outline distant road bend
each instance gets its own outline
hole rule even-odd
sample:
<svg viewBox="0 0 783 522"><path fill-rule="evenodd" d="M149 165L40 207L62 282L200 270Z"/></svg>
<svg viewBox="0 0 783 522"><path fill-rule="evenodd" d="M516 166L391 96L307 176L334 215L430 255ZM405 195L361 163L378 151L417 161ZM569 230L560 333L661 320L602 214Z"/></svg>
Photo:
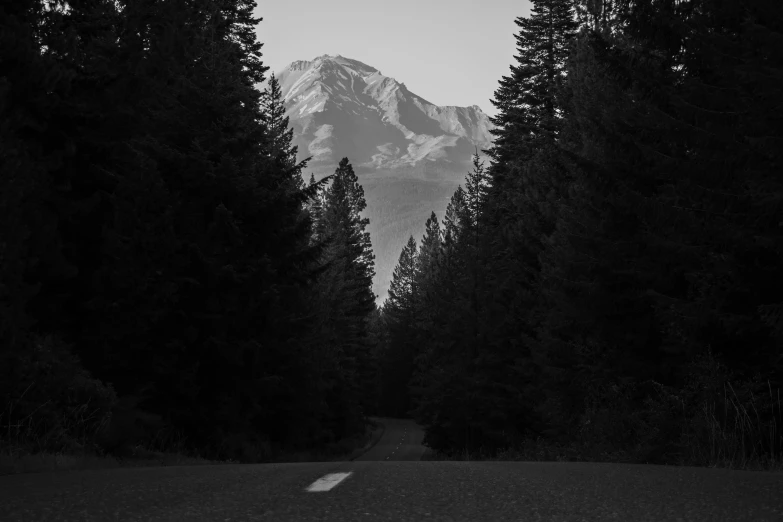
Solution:
<svg viewBox="0 0 783 522"><path fill-rule="evenodd" d="M378 444L356 460L343 462L131 468L0 476L0 521L72 520L77 521L129 520L136 521L403 521L710 521L783 521L783 474L700 468L582 463L502 462L421 462L423 431L410 420L381 419L387 429Z"/></svg>

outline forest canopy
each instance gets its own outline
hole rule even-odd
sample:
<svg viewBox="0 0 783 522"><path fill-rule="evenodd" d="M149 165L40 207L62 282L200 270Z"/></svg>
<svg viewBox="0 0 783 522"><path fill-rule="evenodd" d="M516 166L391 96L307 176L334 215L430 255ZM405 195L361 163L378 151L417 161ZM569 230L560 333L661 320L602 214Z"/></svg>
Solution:
<svg viewBox="0 0 783 522"><path fill-rule="evenodd" d="M371 286L375 271L364 190L347 157L323 181L305 180L308 161L295 146L280 86L265 64L252 0L156 1L18 0L0 10L0 451L121 453L160 440L206 458L266 462L285 452L326 447L364 432L370 415L411 417L426 429L425 444L447 456L463 451L494 456L545 446L550 458L715 465L780 459L783 443L780 390L783 385L783 157L783 4L774 0L533 0L529 16L517 18L513 62L494 94L493 142L486 165L478 157L445 209L433 209L422 238L409 238L398 259L387 301L377 308Z"/></svg>

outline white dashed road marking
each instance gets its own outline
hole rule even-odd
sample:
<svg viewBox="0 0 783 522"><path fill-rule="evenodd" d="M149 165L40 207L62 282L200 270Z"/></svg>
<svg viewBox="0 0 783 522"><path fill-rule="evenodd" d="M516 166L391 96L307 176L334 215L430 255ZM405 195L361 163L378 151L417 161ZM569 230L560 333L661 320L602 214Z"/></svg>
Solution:
<svg viewBox="0 0 783 522"><path fill-rule="evenodd" d="M310 485L306 490L310 492L320 492L329 491L345 479L349 477L353 472L348 472L344 473L336 473L328 474L320 478Z"/></svg>

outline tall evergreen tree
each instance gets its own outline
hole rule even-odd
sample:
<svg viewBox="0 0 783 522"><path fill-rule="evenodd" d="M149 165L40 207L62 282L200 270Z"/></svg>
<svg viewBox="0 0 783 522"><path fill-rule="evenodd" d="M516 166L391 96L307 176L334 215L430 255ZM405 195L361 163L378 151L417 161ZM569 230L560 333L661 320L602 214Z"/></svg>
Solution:
<svg viewBox="0 0 783 522"><path fill-rule="evenodd" d="M364 192L347 158L343 158L335 172L330 186L325 195L323 216L322 220L332 240L333 259L343 259L352 279L350 290L357 299L350 302L359 315L369 313L374 307L374 296L371 291L374 268L374 257L369 232L365 231L370 219L361 215L366 207Z"/></svg>
<svg viewBox="0 0 783 522"><path fill-rule="evenodd" d="M583 31L569 66L570 105L562 159L574 181L568 198L560 199L557 228L541 258L544 267L541 284L550 311L542 327L543 349L553 379L545 384L563 428L575 433L589 423L596 408L584 405L604 402L618 385L634 391L623 406L639 412L646 397L642 390L652 382L683 390L689 378L689 362L708 353L721 359L742 379L764 374L758 363L774 369L781 359L770 350L777 338L761 311L776 306L776 291L758 286L748 266L765 281L775 279L770 268L779 262L779 237L770 226L781 214L779 205L748 188L764 186L764 194L779 193L780 187L768 177L778 164L778 156L763 152L767 138L779 139L768 119L777 110L760 100L750 101L749 85L765 84L748 71L761 69L752 49L774 33L763 24L748 29L762 18L780 20L781 10L771 11L761 2L741 8L738 2L695 7L690 3L645 2L623 5L621 36L601 31ZM627 447L635 434L626 414L619 414L618 428L599 435L614 445ZM649 442L663 452L680 451L671 441L680 435L667 433L668 442ZM739 68L750 74L747 85L737 80ZM780 68L779 60L765 58L765 67ZM757 238L750 244L741 237ZM745 115L755 123L746 126Z"/></svg>
<svg viewBox="0 0 783 522"><path fill-rule="evenodd" d="M433 211L425 224L425 233L422 239L417 258L417 264L419 276L422 285L426 285L431 281L435 280L442 247L442 234L437 217Z"/></svg>
<svg viewBox="0 0 783 522"><path fill-rule="evenodd" d="M63 332L47 330L33 308L46 293L63 304L67 300L51 291L51 286L65 284L79 273L62 239L62 229L101 203L101 198L68 197L72 187L64 172L82 131L71 124L76 120L68 117L74 88L80 79L78 66L91 42L81 45L74 31L65 31L62 9L57 7L44 8L43 1L25 1L2 5L0 19L0 67L4 71L0 95L0 256L0 402L17 405L3 417L1 444L7 436L14 437L13 445L25 450L26 442L37 451L66 452L80 435L79 429L94 433L105 422L116 399L112 390L85 371L72 344L63 342ZM67 421L67 412L89 410L90 417L79 428ZM104 182L108 176L96 176L95 168L78 171L79 177ZM68 314L68 310L60 309L58 313ZM50 324L59 322L53 317Z"/></svg>
<svg viewBox="0 0 783 522"><path fill-rule="evenodd" d="M304 188L304 182L301 172L306 165L310 158L305 159L297 163L298 146L293 145L293 128L289 128L289 118L284 115L286 111L280 85L276 77L272 74L265 89L262 93L261 102L262 115L261 120L266 127L267 135L264 147L265 153L277 162L291 179L291 190L298 190ZM294 171L289 173L288 170Z"/></svg>
<svg viewBox="0 0 783 522"><path fill-rule="evenodd" d="M366 207L363 190L347 158L343 158L331 180L331 184L325 193L322 217L319 226L329 240L324 254L328 267L320 278L322 341L330 348L335 366L332 376L338 384L329 398L339 408L332 420L333 429L336 434L343 435L359 429L362 408L367 411L372 393L369 324L375 305L375 297L372 291L372 279L374 275L374 261L369 234L366 229L370 219L360 216Z"/></svg>
<svg viewBox="0 0 783 522"><path fill-rule="evenodd" d="M415 342L413 324L417 319L416 294L416 285L418 261L419 256L415 239L411 236L401 252L390 286L388 297L383 306L383 317L387 340L382 359L382 366L384 374L382 393L382 405L384 413L391 416L402 417L407 415L410 405L408 383L411 375Z"/></svg>
<svg viewBox="0 0 783 522"><path fill-rule="evenodd" d="M418 256L416 241L411 235L408 241L401 252L397 265L394 270L387 300L384 305L384 309L385 313L400 317L405 316L410 317L413 312L413 298Z"/></svg>
<svg viewBox="0 0 783 522"><path fill-rule="evenodd" d="M57 100L48 111L50 136L26 136L57 155L56 141L64 146L62 161L48 161L49 171L30 204L31 214L25 218L35 231L26 248L43 262L24 275L41 289L26 308L41 334L56 333L75 347L84 366L100 379L113 383L124 402L155 413L173 428L183 430L204 453L250 459L247 448L269 439L278 444L307 443L321 415L319 383L308 286L317 249L307 248L311 233L303 206L310 194L285 180L295 180L304 163L297 163L285 121L278 116L282 100L269 92L266 113L255 85L263 80L265 71L255 33L254 3L242 0L196 4L174 0L166 3L80 2L50 9L30 4L26 15L38 16L38 34L27 36L41 47L31 47L51 69L66 72L40 92L47 103ZM282 151L275 159L268 151L271 142ZM246 443L226 444L231 437Z"/></svg>
<svg viewBox="0 0 783 522"><path fill-rule="evenodd" d="M484 229L486 215L484 210L487 200L487 180L483 162L479 161L478 150L473 157L473 170L468 173L465 182L466 205L463 209L466 215L461 219L465 226L460 246L467 265L465 287L470 304L472 329L472 348L471 352L475 358L480 343L479 336L480 309L482 300L479 294L484 284L484 268L483 255L485 251L482 247L486 233Z"/></svg>
<svg viewBox="0 0 783 522"><path fill-rule="evenodd" d="M465 214L464 208L466 204L466 198L464 190L460 184L452 196L447 206L444 218L443 225L444 247L448 249L453 247L459 242L461 232L466 227L460 220Z"/></svg>
<svg viewBox="0 0 783 522"><path fill-rule="evenodd" d="M559 117L555 94L558 86L562 84L564 64L568 54L568 45L578 26L574 16L573 3L569 0L533 0L529 18L519 17L514 21L520 30L515 36L517 47L516 64L511 66L511 75L502 78L492 103L498 110L498 115L490 120L497 127L491 131L495 138L492 148L487 151L493 159L493 178L503 175L501 167L510 161L528 157L546 140L556 136Z"/></svg>

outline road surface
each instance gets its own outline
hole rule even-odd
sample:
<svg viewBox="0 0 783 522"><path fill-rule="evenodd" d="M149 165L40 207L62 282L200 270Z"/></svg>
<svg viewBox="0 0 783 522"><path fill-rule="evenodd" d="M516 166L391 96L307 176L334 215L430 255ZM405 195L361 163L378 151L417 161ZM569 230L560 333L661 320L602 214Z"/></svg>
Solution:
<svg viewBox="0 0 783 522"><path fill-rule="evenodd" d="M154 521L408 521L710 521L783 521L783 474L658 466L579 463L463 462L416 461L423 451L421 430L412 422L383 419L386 429L381 441L364 456L350 462L164 467L41 473L0 477L0 521L66 520L81 521L123 520Z"/></svg>
<svg viewBox="0 0 783 522"><path fill-rule="evenodd" d="M354 461L419 461L426 448L422 447L423 431L411 420L380 418L379 422L383 423L385 430L382 437L374 447Z"/></svg>

